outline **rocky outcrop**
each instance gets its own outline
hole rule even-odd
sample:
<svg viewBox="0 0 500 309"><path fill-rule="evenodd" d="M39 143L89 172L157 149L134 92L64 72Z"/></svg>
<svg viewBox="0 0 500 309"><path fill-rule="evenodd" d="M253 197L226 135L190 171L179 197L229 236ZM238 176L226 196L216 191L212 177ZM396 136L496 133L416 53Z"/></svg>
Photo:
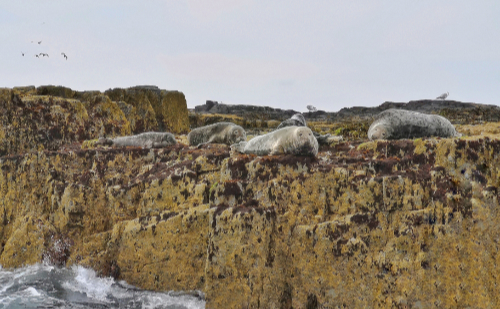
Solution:
<svg viewBox="0 0 500 309"><path fill-rule="evenodd" d="M317 158L284 156L264 157L230 154L227 146L210 146L203 149L191 149L181 144L163 149L70 149L55 152L47 151L2 158L0 179L2 214L0 263L5 267L14 267L47 259L69 264L77 263L92 267L104 275L112 275L143 288L161 290L203 290L206 295L208 308L284 307L307 308L316 303L318 307L409 306L453 306L458 300L462 305L498 304L496 283L496 239L500 236L497 227L499 218L498 173L500 141L487 138L473 138L469 140L408 140L389 142L345 143L323 148ZM61 243L68 253L54 256Z"/></svg>
<svg viewBox="0 0 500 309"><path fill-rule="evenodd" d="M6 268L44 261L59 265L82 264L96 269L101 275L119 278L143 288L158 290L201 290L206 294L207 308L406 308L455 307L494 308L500 304L496 279L500 274L498 248L499 194L500 139L498 122L482 126L466 127L467 136L457 139L426 139L371 142L361 139L321 147L317 157L239 155L231 152L226 145L207 145L199 149L180 144L160 149L122 148L83 148L76 141L51 151L42 141L43 150L0 157L0 264Z"/></svg>
<svg viewBox="0 0 500 309"><path fill-rule="evenodd" d="M161 90L155 87L138 87L109 90L103 94L97 91L77 92L65 87L55 86L42 86L37 88L33 87L21 87L12 89L0 88L0 156L8 154L18 154L32 151L45 150L56 150L76 142L80 143L85 140L97 138L101 136L110 137L121 136L148 131L167 131L175 133L187 132L189 125L187 106L183 94L179 92ZM170 125L163 125L166 120Z"/></svg>
<svg viewBox="0 0 500 309"><path fill-rule="evenodd" d="M107 90L104 94L108 96L114 101L119 102L123 102L131 107L125 107L128 119L130 119L134 134L150 131L164 131L176 133L187 133L189 130L188 114L186 101L183 93L176 91L172 91L162 90L155 86L138 86L125 89L118 88Z"/></svg>
<svg viewBox="0 0 500 309"><path fill-rule="evenodd" d="M197 113L224 114L233 115L251 120L277 120L281 121L289 118L298 112L291 110L284 110L265 106L243 105L231 105L220 103L213 101L207 100L205 105L196 106L194 110Z"/></svg>
<svg viewBox="0 0 500 309"><path fill-rule="evenodd" d="M376 107L355 107L343 108L337 112L326 112L321 110L313 112L304 112L303 114L307 121L341 122L362 121L371 121L374 116L383 111L390 108L397 108L428 113L432 113L439 114L448 118L452 123L460 124L490 122L500 122L500 107L496 105L490 105L474 103L468 103L450 100L417 100L406 103L390 102L386 102ZM267 120L272 119L281 121L289 118L299 112L292 110L285 110L262 106L240 105L229 105L220 103L213 101L207 101L205 105L196 106L194 111L197 113L220 114L227 114L234 115L248 119L252 119Z"/></svg>

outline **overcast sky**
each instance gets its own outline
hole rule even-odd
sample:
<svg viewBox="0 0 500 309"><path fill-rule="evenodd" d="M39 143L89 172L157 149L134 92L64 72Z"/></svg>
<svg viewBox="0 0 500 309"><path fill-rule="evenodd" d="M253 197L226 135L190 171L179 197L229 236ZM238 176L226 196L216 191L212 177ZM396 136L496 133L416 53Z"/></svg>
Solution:
<svg viewBox="0 0 500 309"><path fill-rule="evenodd" d="M139 85L156 85L162 89L183 91L190 108L210 100L231 104L253 104L305 111L308 103L327 111L338 111L341 107L378 105L386 101L406 101L418 99L433 98L449 90L449 99L500 105L500 1L439 0L327 1L288 0L284 1L261 0L91 1L70 0L20 1L0 0L0 88L27 85L62 85L77 90L102 90ZM36 53L48 53L49 57L35 58ZM66 53L68 60L64 59L60 52Z"/></svg>

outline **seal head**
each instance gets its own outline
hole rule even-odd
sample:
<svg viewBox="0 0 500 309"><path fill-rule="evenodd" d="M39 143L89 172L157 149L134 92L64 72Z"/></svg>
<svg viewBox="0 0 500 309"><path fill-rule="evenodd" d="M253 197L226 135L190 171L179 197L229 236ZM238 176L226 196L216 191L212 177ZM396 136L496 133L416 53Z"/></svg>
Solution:
<svg viewBox="0 0 500 309"><path fill-rule="evenodd" d="M388 131L387 126L384 126L383 123L377 123L377 124L370 126L370 127L368 131L368 137L370 140L383 139L387 139L390 135Z"/></svg>
<svg viewBox="0 0 500 309"><path fill-rule="evenodd" d="M291 143L291 147L286 147L289 149L284 150L284 153L289 153L300 156L316 156L318 152L319 145L317 140L314 136L313 132L309 128L305 127L297 127L293 133L293 136L289 140Z"/></svg>

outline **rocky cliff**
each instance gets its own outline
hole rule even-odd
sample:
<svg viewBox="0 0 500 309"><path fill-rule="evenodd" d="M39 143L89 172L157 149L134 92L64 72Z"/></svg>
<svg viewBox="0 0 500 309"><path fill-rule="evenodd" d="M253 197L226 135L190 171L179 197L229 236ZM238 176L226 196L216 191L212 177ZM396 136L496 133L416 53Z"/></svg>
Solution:
<svg viewBox="0 0 500 309"><path fill-rule="evenodd" d="M61 86L43 86L36 88L32 86L10 89L0 88L0 155L25 153L29 151L46 150L56 150L76 142L101 137L114 137L150 131L166 131L176 133L187 133L189 129L189 120L185 97L181 92L161 90L155 86L139 86L126 89L117 88L101 93L97 91L78 92Z"/></svg>
<svg viewBox="0 0 500 309"><path fill-rule="evenodd" d="M44 261L59 265L82 264L96 269L101 275L117 277L142 288L160 290L201 290L206 294L207 308L402 308L459 307L492 308L499 306L498 267L499 214L500 156L500 123L458 126L464 137L457 139L427 139L371 142L359 139L322 147L317 157L234 155L225 145L208 145L201 149L191 148L181 143L163 149L117 148L82 148L78 137L71 137L56 148L53 138L35 139L34 131L47 123L34 119L35 127L25 128L30 122L22 121L6 130L10 120L2 119L2 132L18 143L18 152L7 147L0 161L0 264L6 268ZM69 98L41 99L40 105L53 110L75 108L73 123L88 121L78 103ZM23 102L29 99L12 95L12 90L3 90L0 106L14 106L21 116L35 109ZM95 113L114 132L127 129L123 122ZM67 122L52 122L52 132L62 132Z"/></svg>

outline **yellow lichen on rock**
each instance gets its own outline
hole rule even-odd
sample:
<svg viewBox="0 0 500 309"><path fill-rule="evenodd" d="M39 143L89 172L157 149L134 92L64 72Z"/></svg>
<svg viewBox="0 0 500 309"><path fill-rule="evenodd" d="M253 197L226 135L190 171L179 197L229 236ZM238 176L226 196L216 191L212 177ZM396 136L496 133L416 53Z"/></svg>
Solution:
<svg viewBox="0 0 500 309"><path fill-rule="evenodd" d="M101 147L94 144L100 126L89 126L92 119L105 116L115 133L124 128L120 122L125 114L115 99L98 101L96 96L88 94L85 102L45 96L23 96L0 89L0 98L12 110L23 109L35 118L38 110L59 125L30 128L26 117L14 117L12 122L2 122L7 141L2 144L17 148L0 156L0 262L3 267L19 267L26 263L46 261L58 265L80 264L95 269L100 275L111 276L146 289L161 290L201 290L206 294L207 308L402 308L456 307L493 308L500 304L496 278L500 275L496 241L499 237L500 139L476 135L465 138L380 141L356 140L321 146L317 157L260 156L232 153L227 145L207 145L199 149L181 143L163 148L145 149L138 147ZM83 129L95 129L83 146L71 136L71 130L60 129L81 122ZM56 149L51 138L43 141L35 135L51 129L51 136L70 137ZM70 111L75 109L82 103L79 120L71 121ZM42 144L46 150L33 153L32 146ZM9 136L8 125L16 128L15 134Z"/></svg>

